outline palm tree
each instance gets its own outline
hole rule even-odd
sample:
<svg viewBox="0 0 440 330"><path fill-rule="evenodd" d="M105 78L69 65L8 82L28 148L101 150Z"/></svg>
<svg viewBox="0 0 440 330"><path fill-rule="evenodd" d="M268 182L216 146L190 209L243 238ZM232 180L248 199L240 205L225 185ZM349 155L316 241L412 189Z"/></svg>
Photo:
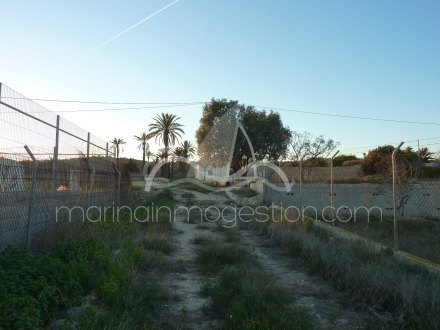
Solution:
<svg viewBox="0 0 440 330"><path fill-rule="evenodd" d="M168 157L169 151L169 147L175 144L184 132L181 124L177 122L180 118L175 115L166 113L163 113L153 118L154 122L149 125L149 137L155 137L155 141L160 143L163 142L164 146L164 154L166 160Z"/></svg>
<svg viewBox="0 0 440 330"><path fill-rule="evenodd" d="M182 151L182 157L186 158L187 159L194 155L195 153L195 146L189 141L185 140L184 142L179 145L179 147Z"/></svg>
<svg viewBox="0 0 440 330"><path fill-rule="evenodd" d="M146 153L147 161L149 162L150 157L153 157L154 156L153 152L152 152L148 150Z"/></svg>
<svg viewBox="0 0 440 330"><path fill-rule="evenodd" d="M134 138L141 143L138 145L138 149L143 151L143 168L145 165L145 161L146 155L149 150L149 144L146 142L149 140L150 136L145 133L142 133L140 136L136 136L135 134Z"/></svg>
<svg viewBox="0 0 440 330"><path fill-rule="evenodd" d="M180 146L175 148L174 147L173 154L174 156L179 157L184 157L184 151Z"/></svg>
<svg viewBox="0 0 440 330"><path fill-rule="evenodd" d="M430 151L429 150L427 147L424 147L419 150L419 154L420 158L423 163L427 163L431 160L433 159L434 153Z"/></svg>
<svg viewBox="0 0 440 330"><path fill-rule="evenodd" d="M122 145L126 144L126 140L125 142L122 138L113 138L110 142L112 145L111 149L112 148L116 154L117 163L117 167L119 167L119 159L120 151L123 151Z"/></svg>
<svg viewBox="0 0 440 330"><path fill-rule="evenodd" d="M156 153L156 159L159 159L157 160L161 161L167 158L167 156L165 152L165 151L162 150Z"/></svg>

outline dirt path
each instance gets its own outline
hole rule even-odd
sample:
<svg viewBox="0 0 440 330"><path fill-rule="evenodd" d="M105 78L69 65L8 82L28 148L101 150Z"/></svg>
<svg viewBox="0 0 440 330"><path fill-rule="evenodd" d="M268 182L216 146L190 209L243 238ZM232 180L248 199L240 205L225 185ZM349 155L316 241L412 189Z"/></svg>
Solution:
<svg viewBox="0 0 440 330"><path fill-rule="evenodd" d="M360 313L347 306L343 306L341 294L337 292L327 283L318 276L309 274L301 265L295 264L291 257L284 255L279 247L274 247L269 238L258 235L254 230L237 230L239 237L239 244L253 252L256 257L263 268L277 280L280 284L293 291L295 296L295 305L301 306L315 316L320 326L325 329L362 329L367 327L367 323L368 315ZM239 200L241 205L258 205L258 197ZM223 207L224 200L217 200L215 204L219 208ZM214 199L198 194L197 199L210 200Z"/></svg>
<svg viewBox="0 0 440 330"><path fill-rule="evenodd" d="M342 296L318 276L311 275L301 266L297 264L290 258L282 254L280 249L272 246L269 238L260 236L253 230L236 230L239 238L239 244L248 249L257 257L258 261L266 271L270 274L282 285L294 292L295 300L294 305L301 306L315 316L321 328L326 329L362 329L366 327L367 316L343 305L341 301ZM169 312L175 320L179 320L177 328L200 329L220 329L220 324L210 319L204 314L203 309L210 301L200 295L200 288L202 284L203 278L198 272L195 260L197 245L192 244L192 240L200 235L212 234L212 231L199 229L197 225L186 221L185 217L178 217L174 224L176 231L177 249L171 256L172 261L183 265L183 270L171 275L167 280L171 285L171 289L178 296L178 300L169 304ZM192 194L192 200L197 202L201 205L212 205L220 208L225 206L226 199L215 195L177 190L173 192L181 205L186 205L188 195ZM218 225L214 223L204 223L213 227Z"/></svg>
<svg viewBox="0 0 440 330"><path fill-rule="evenodd" d="M217 321L209 319L203 311L205 306L209 303L208 299L200 295L200 290L204 278L199 273L195 261L197 245L193 244L192 240L196 237L207 233L210 230L199 229L195 223L189 223L184 215L180 215L175 219L174 224L176 244L176 249L170 256L171 261L177 265L181 265L180 270L172 274L168 275L164 282L170 283L170 290L175 294L177 299L169 303L168 307L168 311L172 318L177 329L219 329L220 325ZM183 206L186 199L181 197L181 194L189 192L178 192L174 191L176 197Z"/></svg>

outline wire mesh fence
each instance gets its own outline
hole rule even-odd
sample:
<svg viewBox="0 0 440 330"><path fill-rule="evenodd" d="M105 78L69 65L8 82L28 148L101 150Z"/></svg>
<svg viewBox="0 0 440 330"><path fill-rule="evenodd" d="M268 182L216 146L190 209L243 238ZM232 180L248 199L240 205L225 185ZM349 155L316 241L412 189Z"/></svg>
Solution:
<svg viewBox="0 0 440 330"><path fill-rule="evenodd" d="M71 213L72 208L86 210L92 206L104 206L119 202L121 198L121 175L116 167L107 143L72 123L19 94L3 84L0 84L0 250L10 245L25 245L29 247L49 239L57 223L67 221L79 223L85 219L82 212Z"/></svg>
<svg viewBox="0 0 440 330"><path fill-rule="evenodd" d="M288 209L289 220L293 222L310 219L348 230L363 237L435 262L440 263L440 193L440 177L432 175L430 168L419 162L413 163L410 176L405 164L396 159L395 175L396 179L393 185L393 171L390 163L389 169L381 175L366 176L362 165L332 167L332 159L324 159L319 166L303 166L302 175L298 163L281 167L292 185L291 191L271 188L269 184L263 186L263 199L268 204L273 204ZM265 179L280 187L284 186L276 172L267 170Z"/></svg>

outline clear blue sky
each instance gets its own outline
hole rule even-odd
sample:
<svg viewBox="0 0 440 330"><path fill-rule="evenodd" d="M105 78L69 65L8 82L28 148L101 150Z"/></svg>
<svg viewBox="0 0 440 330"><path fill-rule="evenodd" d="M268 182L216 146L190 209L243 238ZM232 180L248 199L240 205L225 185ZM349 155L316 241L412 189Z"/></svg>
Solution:
<svg viewBox="0 0 440 330"><path fill-rule="evenodd" d="M134 1L9 1L1 0L0 5L0 81L29 97L86 100L163 102L208 101L213 97L235 99L248 104L366 117L395 118L411 121L440 123L440 1L343 1L181 0L138 26L93 52L94 48L173 1L158 0ZM280 112L283 120L291 129L325 135L341 142L341 150L422 138L439 137L431 140L421 141L421 145L433 144L430 149L440 150L440 126L390 123L326 117L289 112ZM186 138L193 140L201 113L200 105L180 109L146 110L62 114L66 118L107 140L117 136L129 141L124 156L139 156L132 136L143 131L157 112L169 111L180 115L187 132ZM94 108L86 105L42 103L53 111ZM361 155L368 148L352 150Z"/></svg>

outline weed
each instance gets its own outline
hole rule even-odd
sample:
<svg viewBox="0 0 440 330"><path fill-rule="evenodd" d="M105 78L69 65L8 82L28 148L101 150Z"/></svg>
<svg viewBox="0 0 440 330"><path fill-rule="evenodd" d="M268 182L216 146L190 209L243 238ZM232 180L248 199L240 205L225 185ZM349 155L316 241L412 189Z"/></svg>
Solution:
<svg viewBox="0 0 440 330"><path fill-rule="evenodd" d="M389 250L384 250L377 254L368 245L330 237L322 233L318 228L311 227L307 229L299 227L289 227L273 224L267 227L268 234L276 244L286 249L291 256L301 259L312 271L321 274L323 278L331 281L336 288L347 293L346 297L352 303L369 307L377 316L386 311L392 318L384 320L380 327L421 328L440 328L440 316L437 311L440 304L440 278L421 269L404 265L393 258ZM382 322L378 317L377 322Z"/></svg>
<svg viewBox="0 0 440 330"><path fill-rule="evenodd" d="M217 243L212 243L204 247L199 253L197 257L197 261L201 268L202 272L207 273L214 273L224 267L229 265L238 264L251 260L251 254L246 250L241 248L236 245Z"/></svg>
<svg viewBox="0 0 440 330"><path fill-rule="evenodd" d="M285 329L300 328L304 329L313 328L313 320L306 312L299 309L291 310L286 307L289 302L289 297L285 290L274 282L270 277L263 273L254 270L248 266L239 266L241 267L227 268L221 272L215 284L211 286L206 285L203 289L203 293L211 298L211 307L212 311L225 320L225 329Z"/></svg>

